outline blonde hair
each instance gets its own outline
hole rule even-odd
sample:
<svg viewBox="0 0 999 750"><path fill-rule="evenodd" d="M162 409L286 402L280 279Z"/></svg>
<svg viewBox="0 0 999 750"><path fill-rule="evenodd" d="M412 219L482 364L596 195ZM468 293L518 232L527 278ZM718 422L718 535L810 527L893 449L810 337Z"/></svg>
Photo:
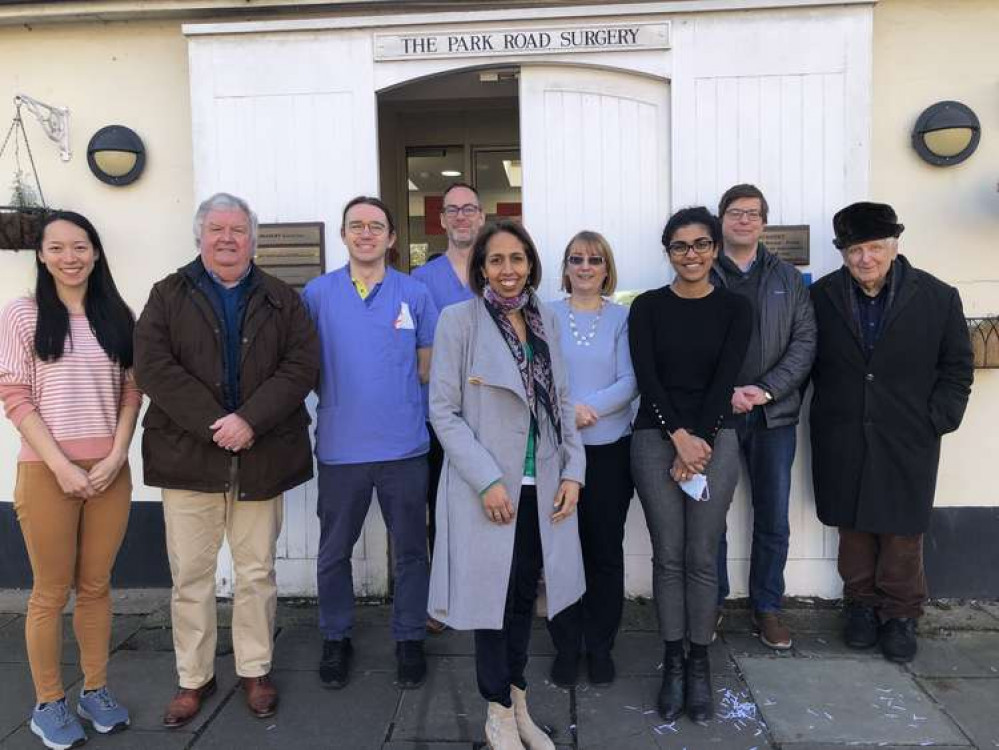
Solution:
<svg viewBox="0 0 999 750"><path fill-rule="evenodd" d="M613 294L617 285L617 273L613 253L607 240L599 232L588 230L583 230L574 235L565 248L561 266L561 289L572 294L571 282L568 277L568 259L572 249L578 242L589 254L601 256L604 260L606 275L601 287L601 294L605 296Z"/></svg>

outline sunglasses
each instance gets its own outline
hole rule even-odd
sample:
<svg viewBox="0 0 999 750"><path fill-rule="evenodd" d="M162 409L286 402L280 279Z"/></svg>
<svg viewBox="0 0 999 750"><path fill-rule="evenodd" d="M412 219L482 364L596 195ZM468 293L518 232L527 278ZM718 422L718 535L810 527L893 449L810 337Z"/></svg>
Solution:
<svg viewBox="0 0 999 750"><path fill-rule="evenodd" d="M604 258L601 256L593 256L571 255L566 259L570 265L576 266L580 266L586 263L591 266L598 267L604 265Z"/></svg>

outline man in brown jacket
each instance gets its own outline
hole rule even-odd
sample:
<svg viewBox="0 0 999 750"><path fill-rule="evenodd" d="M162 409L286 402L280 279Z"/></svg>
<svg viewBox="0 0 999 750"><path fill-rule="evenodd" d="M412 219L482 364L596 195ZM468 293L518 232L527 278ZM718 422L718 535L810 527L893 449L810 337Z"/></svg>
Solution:
<svg viewBox="0 0 999 750"><path fill-rule="evenodd" d="M258 220L244 200L221 192L201 203L193 225L200 256L155 285L135 331L135 378L152 402L144 419L143 454L145 484L162 487L168 554L173 582L171 609L179 687L162 720L166 728L182 727L197 714L204 699L215 691L214 660L216 641L215 577L217 557L224 536L229 540L235 571L232 635L236 667L251 712L261 719L275 714L278 692L270 679L277 594L274 564L275 546L282 522L283 492L311 478L313 470L305 397L317 382L319 349L314 327L296 291L253 265Z"/></svg>

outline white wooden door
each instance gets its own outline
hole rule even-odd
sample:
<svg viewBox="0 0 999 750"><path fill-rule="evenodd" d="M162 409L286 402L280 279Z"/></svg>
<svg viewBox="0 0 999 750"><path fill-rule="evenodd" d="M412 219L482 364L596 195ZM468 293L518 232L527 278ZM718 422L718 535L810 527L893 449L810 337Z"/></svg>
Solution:
<svg viewBox="0 0 999 750"><path fill-rule="evenodd" d="M558 269L566 242L583 228L599 231L607 238L615 252L619 277L619 289L642 289L662 284L665 278L659 233L670 208L670 154L669 84L664 80L630 73L561 65L527 65L521 69L520 90L521 147L523 170L523 222L539 246L545 272L541 293L546 299L558 296Z"/></svg>
<svg viewBox="0 0 999 750"><path fill-rule="evenodd" d="M216 191L231 192L247 199L262 222L324 221L327 271L346 263L346 252L339 238L340 212L347 200L361 193L378 195L377 117L370 34L363 32L346 31L323 35L194 36L189 41L195 187L198 202ZM318 546L317 492L315 480L286 493L283 530L277 544L277 573L281 595L316 595L315 562ZM360 596L387 594L387 539L375 504L354 553L355 589ZM217 589L222 596L232 593L232 568L228 550L222 550ZM315 397L307 402L314 417Z"/></svg>
<svg viewBox="0 0 999 750"><path fill-rule="evenodd" d="M669 84L663 79L600 69L552 65L530 65L521 69L520 102L524 224L539 247L544 269L541 296L546 299L559 298L559 269L565 245L575 233L586 228L603 233L614 250L619 276L619 290L641 290L665 284L666 270L661 251L660 233L670 209L670 150ZM632 505L626 528L626 588L629 594L647 595L651 590L650 543L638 499Z"/></svg>

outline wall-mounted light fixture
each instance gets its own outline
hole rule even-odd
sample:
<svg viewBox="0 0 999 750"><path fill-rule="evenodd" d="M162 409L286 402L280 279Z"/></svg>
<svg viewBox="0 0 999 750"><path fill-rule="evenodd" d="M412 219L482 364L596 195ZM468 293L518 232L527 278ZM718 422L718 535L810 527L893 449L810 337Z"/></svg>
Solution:
<svg viewBox="0 0 999 750"><path fill-rule="evenodd" d="M980 123L974 112L964 104L954 101L940 101L930 106L920 114L912 133L912 145L919 156L928 163L937 166L948 166L961 163L973 154L980 142Z"/></svg>
<svg viewBox="0 0 999 750"><path fill-rule="evenodd" d="M98 130L90 140L87 151L88 164L93 174L103 182L116 186L123 186L136 182L145 167L146 154L143 142L133 130L120 125L109 125Z"/></svg>

